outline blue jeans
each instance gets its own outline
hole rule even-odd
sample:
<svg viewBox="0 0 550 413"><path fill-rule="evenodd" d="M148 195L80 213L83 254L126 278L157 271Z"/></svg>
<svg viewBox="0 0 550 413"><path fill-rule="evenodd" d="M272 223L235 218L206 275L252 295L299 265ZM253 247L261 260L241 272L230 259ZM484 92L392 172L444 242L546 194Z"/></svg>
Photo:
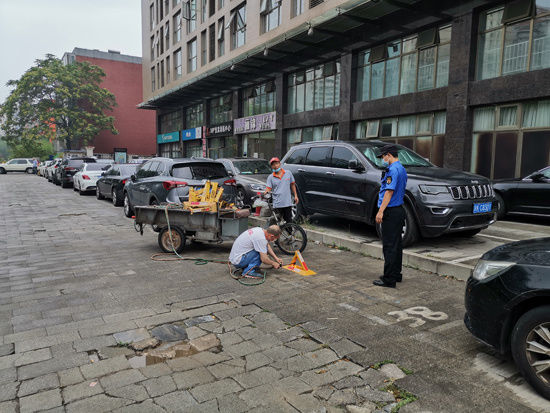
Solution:
<svg viewBox="0 0 550 413"><path fill-rule="evenodd" d="M260 266L261 262L260 253L254 250L252 250L242 256L240 261L238 265L235 266L238 268L243 268L243 274L246 274L254 268Z"/></svg>

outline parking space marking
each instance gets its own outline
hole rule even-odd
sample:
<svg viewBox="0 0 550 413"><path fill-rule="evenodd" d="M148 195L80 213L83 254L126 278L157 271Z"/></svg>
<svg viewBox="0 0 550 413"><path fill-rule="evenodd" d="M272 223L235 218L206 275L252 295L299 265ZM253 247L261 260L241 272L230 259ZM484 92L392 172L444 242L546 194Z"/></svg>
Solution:
<svg viewBox="0 0 550 413"><path fill-rule="evenodd" d="M459 263L467 261L474 259L477 259L481 257L483 255L481 254L477 254L479 255L470 256L457 259L450 261L454 263Z"/></svg>
<svg viewBox="0 0 550 413"><path fill-rule="evenodd" d="M431 310L427 307L421 306L414 306L416 307L411 307L404 310L393 311L386 314L394 316L398 319L395 321L400 322L406 320L413 320L413 322L409 324L409 327L415 328L423 325L427 322L423 319L426 319L432 321L443 321L448 319L448 315L443 312L435 312ZM415 316L421 316L419 317L413 317Z"/></svg>

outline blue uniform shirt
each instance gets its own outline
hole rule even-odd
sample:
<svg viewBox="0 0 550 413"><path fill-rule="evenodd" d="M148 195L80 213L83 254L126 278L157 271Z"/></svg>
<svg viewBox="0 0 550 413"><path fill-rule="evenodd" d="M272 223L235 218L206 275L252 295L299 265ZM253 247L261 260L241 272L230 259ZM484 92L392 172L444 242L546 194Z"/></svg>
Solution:
<svg viewBox="0 0 550 413"><path fill-rule="evenodd" d="M386 190L392 190L394 191L390 201L387 207L393 207L402 205L407 181L407 174L405 169L398 160L387 167L385 174L383 174L381 181L381 186L379 194L378 207L380 207Z"/></svg>

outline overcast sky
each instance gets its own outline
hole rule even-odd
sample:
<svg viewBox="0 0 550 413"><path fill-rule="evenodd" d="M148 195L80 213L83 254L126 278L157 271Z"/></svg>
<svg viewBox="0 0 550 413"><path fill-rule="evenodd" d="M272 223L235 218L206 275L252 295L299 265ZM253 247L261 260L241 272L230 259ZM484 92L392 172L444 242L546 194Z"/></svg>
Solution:
<svg viewBox="0 0 550 413"><path fill-rule="evenodd" d="M19 79L24 72L33 65L35 60L43 58L48 52L60 58L66 52L70 52L76 47L106 51L110 49L119 51L123 54L141 56L141 0L0 0L0 103L4 102L11 89L5 86L9 79Z"/></svg>

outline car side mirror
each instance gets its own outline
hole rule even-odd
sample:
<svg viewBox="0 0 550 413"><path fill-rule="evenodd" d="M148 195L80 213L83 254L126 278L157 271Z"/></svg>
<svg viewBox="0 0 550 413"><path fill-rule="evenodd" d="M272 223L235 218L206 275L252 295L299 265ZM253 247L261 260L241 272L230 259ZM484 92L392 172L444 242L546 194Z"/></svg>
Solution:
<svg viewBox="0 0 550 413"><path fill-rule="evenodd" d="M235 175L233 171L229 170L228 172L228 176L234 176Z"/></svg>
<svg viewBox="0 0 550 413"><path fill-rule="evenodd" d="M135 182L136 181L136 177L135 174L132 174L130 178L132 182Z"/></svg>
<svg viewBox="0 0 550 413"><path fill-rule="evenodd" d="M362 171L364 170L364 166L355 159L351 159L348 164L348 168L353 170L356 171Z"/></svg>

